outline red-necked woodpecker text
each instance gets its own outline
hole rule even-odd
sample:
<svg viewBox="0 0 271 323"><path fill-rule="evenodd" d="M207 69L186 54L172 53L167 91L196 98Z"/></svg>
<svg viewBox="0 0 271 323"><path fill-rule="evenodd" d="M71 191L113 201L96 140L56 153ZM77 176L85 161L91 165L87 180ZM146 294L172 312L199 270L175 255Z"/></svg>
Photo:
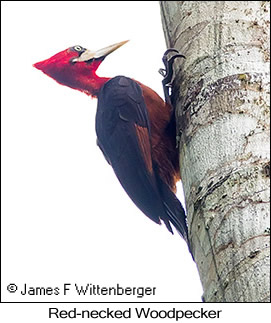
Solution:
<svg viewBox="0 0 271 323"><path fill-rule="evenodd" d="M178 321L182 319L217 319L221 317L222 310L206 310L202 307L198 309L194 310L182 310L176 307L168 310L158 309L160 310L153 309L149 307L147 308L140 307L121 309L111 309L108 307L103 309L81 310L75 308L71 310L61 310L55 307L51 307L53 308L49 308L49 318L74 319L78 318L95 319L99 318L102 319L115 319L113 318L122 319L120 318L131 319L135 318L142 319L170 319L174 321Z"/></svg>

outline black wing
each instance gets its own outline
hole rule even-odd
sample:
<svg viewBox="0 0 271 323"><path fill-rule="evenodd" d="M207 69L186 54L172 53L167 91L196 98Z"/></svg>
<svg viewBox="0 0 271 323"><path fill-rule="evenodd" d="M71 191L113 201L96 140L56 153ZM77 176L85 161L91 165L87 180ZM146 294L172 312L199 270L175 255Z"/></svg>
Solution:
<svg viewBox="0 0 271 323"><path fill-rule="evenodd" d="M104 154L106 159L111 165L122 186L133 201L145 214L155 222L160 224L160 219L162 219L171 233L172 231L169 221L170 220L173 224L187 241L187 232L184 212L180 203L169 189L166 184L158 183L160 180L154 168L151 153L150 128L148 114L141 88L138 83L128 78L122 76L118 76L108 81L101 90L98 97L98 105L96 119L97 142ZM175 199L179 202L180 208L177 212L178 216L172 215L171 204L177 205ZM171 201L163 202L163 197L168 198L169 195ZM174 217L183 219L180 221Z"/></svg>

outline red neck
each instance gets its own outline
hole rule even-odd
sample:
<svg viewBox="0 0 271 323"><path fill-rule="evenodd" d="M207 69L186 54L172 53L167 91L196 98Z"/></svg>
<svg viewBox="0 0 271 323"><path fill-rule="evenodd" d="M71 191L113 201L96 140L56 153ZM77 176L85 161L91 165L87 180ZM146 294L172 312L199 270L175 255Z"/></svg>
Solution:
<svg viewBox="0 0 271 323"><path fill-rule="evenodd" d="M90 65L88 65L84 63L79 64L75 64L75 66L76 70L74 74L75 76L74 82L75 80L75 88L76 88L85 93L92 96L93 97L97 97L101 88L109 79L109 78L104 77L100 77L96 74L96 70L97 70L102 61L103 60L96 60Z"/></svg>
<svg viewBox="0 0 271 323"><path fill-rule="evenodd" d="M110 78L104 77L100 77L95 74L94 73L91 77L88 75L84 77L81 76L79 82L77 83L79 83L77 88L81 91L87 94L87 95L91 95L93 97L97 97L101 88Z"/></svg>

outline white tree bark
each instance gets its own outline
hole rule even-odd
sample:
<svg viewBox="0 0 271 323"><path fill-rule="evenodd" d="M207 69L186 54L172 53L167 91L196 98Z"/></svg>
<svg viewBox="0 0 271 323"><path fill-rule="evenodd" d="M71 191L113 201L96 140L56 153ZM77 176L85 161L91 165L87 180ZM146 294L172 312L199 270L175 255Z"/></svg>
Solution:
<svg viewBox="0 0 271 323"><path fill-rule="evenodd" d="M269 301L270 291L269 273L270 269L269 247L270 243L269 186L270 169L269 150L269 1L160 1L161 13L165 36L168 47L174 47L187 57L174 65L176 73L173 85L173 102L176 107L176 113L180 155L181 175L184 188L192 248L204 289L204 301L209 302L260 302Z"/></svg>

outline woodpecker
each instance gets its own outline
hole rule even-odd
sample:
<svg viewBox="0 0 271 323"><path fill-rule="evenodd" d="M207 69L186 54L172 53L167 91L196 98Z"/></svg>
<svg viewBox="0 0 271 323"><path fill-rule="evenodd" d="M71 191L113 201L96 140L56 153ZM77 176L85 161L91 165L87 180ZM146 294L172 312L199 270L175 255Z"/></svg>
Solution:
<svg viewBox="0 0 271 323"><path fill-rule="evenodd" d="M172 75L172 62L177 57L185 57L179 53L168 60L166 55L171 51L178 52L174 49L169 49L164 55L163 60L166 68L159 71L164 77L163 83L166 98L166 102L152 89L136 80L121 75L111 78L98 76L96 72L99 66L108 55L126 43L126 40L99 50L90 50L78 45L66 49L45 60L32 65L61 84L80 91L98 99L96 118L97 143L107 161L112 167L120 183L131 199L144 214L159 225L163 221L169 231L173 234L172 225L174 226L187 243L190 249L185 211L176 196L176 183L180 180L179 157L176 145L176 130L174 110L170 104L168 88Z"/></svg>

